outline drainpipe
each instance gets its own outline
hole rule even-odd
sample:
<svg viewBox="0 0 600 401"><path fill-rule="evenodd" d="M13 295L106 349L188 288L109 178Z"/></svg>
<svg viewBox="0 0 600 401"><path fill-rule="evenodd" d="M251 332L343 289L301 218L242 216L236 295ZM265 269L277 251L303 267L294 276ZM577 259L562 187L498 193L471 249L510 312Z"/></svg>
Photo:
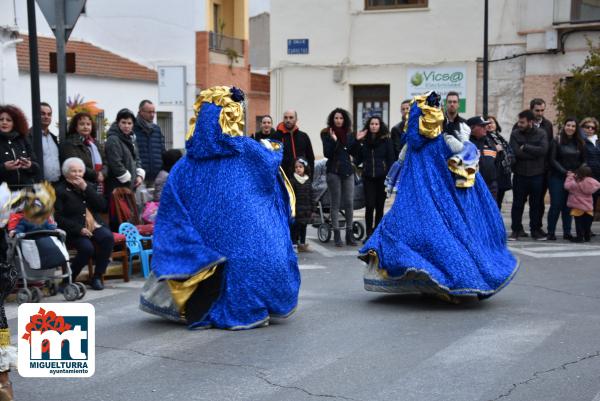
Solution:
<svg viewBox="0 0 600 401"><path fill-rule="evenodd" d="M4 84L5 80L4 71L4 56L0 60L0 86L1 90L0 97L0 104L5 104L5 91ZM15 39L4 42L0 44L0 51L3 55L5 49L10 46L15 45L23 41L20 37L19 39Z"/></svg>

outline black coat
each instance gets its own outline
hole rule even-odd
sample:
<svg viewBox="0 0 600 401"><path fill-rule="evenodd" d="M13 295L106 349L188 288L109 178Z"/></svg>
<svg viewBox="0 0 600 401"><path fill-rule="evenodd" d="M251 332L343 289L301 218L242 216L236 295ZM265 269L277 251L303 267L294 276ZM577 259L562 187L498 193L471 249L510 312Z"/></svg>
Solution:
<svg viewBox="0 0 600 401"><path fill-rule="evenodd" d="M575 140L571 140L566 143L562 144L555 140L553 140L550 155L550 168L551 174L564 178L566 178L567 171L574 171L585 162L585 151L580 151Z"/></svg>
<svg viewBox="0 0 600 401"><path fill-rule="evenodd" d="M99 215L106 210L106 200L98 193L95 185L89 182L85 191L81 191L62 179L56 186L55 217L59 228L63 229L67 234L70 239L75 239L80 236L81 229L85 227L85 212L86 208L91 212L98 223L104 226L106 224Z"/></svg>
<svg viewBox="0 0 600 401"><path fill-rule="evenodd" d="M82 160L85 165L85 169L84 178L86 181L95 182L97 181L97 173L95 170L90 149L84 144L80 134L67 136L65 142L61 143L59 147L59 156L61 167L65 160L72 157L76 157Z"/></svg>
<svg viewBox="0 0 600 401"><path fill-rule="evenodd" d="M600 181L600 140L595 144L586 138L585 140L586 150L586 158L588 166L591 168L595 179Z"/></svg>
<svg viewBox="0 0 600 401"><path fill-rule="evenodd" d="M506 191L512 189L512 166L515 161L514 154L510 146L500 133L493 132L488 134L488 135L495 145L502 145L503 150L497 152L496 162L497 174L498 189Z"/></svg>
<svg viewBox="0 0 600 401"><path fill-rule="evenodd" d="M30 143L27 138L21 135L17 135L12 139L8 136L11 134L0 134L0 182L6 182L11 190L16 190L20 189L24 186L29 186L37 182L37 175L39 172L39 165L37 162ZM16 160L22 157L31 159L31 167L27 169L7 170L3 163Z"/></svg>
<svg viewBox="0 0 600 401"><path fill-rule="evenodd" d="M270 134L266 135L261 130L258 131L251 137L257 141L259 141L263 139L274 139L276 131L272 128L271 129Z"/></svg>
<svg viewBox="0 0 600 401"><path fill-rule="evenodd" d="M516 159L513 169L513 173L524 176L532 176L544 174L546 171L546 162L549 146L546 131L534 127L524 132L518 129L514 130L511 134L509 143L512 149Z"/></svg>
<svg viewBox="0 0 600 401"><path fill-rule="evenodd" d="M321 140L322 140L324 156L327 158L326 169L327 174L335 174L344 177L348 177L354 173L354 169L351 157L358 157L360 150L360 145L353 134L350 132L347 133L347 141L345 147L338 138L338 141L332 139L328 128L326 128L321 131Z"/></svg>
<svg viewBox="0 0 600 401"><path fill-rule="evenodd" d="M363 176L374 178L386 176L391 166L396 159L395 155L394 146L390 135L386 135L373 139L371 133L368 133L366 137L359 141L360 149L357 155L356 160L357 166L362 164L363 170Z"/></svg>
<svg viewBox="0 0 600 401"><path fill-rule="evenodd" d="M281 165L287 177L290 178L294 172L295 159L302 158L308 162L311 172L314 171L314 161L315 159L311 141L309 137L305 132L301 131L297 128L293 129L292 132L288 132L281 122L277 130L273 135L273 139L283 143L283 157Z"/></svg>
<svg viewBox="0 0 600 401"><path fill-rule="evenodd" d="M406 142L406 136L405 138L406 132L405 134L404 130L406 122L404 120L392 127L391 132L391 137L394 147L395 159L397 159L402 149Z"/></svg>
<svg viewBox="0 0 600 401"><path fill-rule="evenodd" d="M308 179L303 185L297 180L293 174L290 179L295 194L296 200L295 220L299 223L304 224L310 224L313 209L312 184L312 180Z"/></svg>
<svg viewBox="0 0 600 401"><path fill-rule="evenodd" d="M479 171L485 182L490 187L495 182L497 181L497 165L496 163L497 153L496 147L492 139L487 134L481 138L477 138L473 136L470 137L470 141L475 144L480 153L479 166Z"/></svg>

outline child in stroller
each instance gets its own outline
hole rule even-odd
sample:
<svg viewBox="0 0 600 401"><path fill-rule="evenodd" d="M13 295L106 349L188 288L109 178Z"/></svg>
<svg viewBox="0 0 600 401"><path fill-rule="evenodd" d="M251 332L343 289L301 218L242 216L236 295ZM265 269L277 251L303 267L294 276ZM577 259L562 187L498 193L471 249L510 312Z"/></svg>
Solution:
<svg viewBox="0 0 600 401"><path fill-rule="evenodd" d="M311 225L318 229L318 237L321 242L326 243L331 239L333 228L332 221L330 215L330 207L331 203L326 178L326 165L327 159L315 160L315 170L313 176L313 201L316 206L316 212L318 215L318 221ZM358 210L365 207L365 201L362 180L356 176L353 203L353 210ZM361 241L365 233L365 227L363 223L355 220L352 225L352 236L357 241ZM345 221L339 220L340 227L345 227ZM339 210L343 218L345 218L343 211Z"/></svg>
<svg viewBox="0 0 600 401"><path fill-rule="evenodd" d="M23 208L26 212L18 212L11 214L8 226L9 231L7 240L8 246L7 258L16 266L23 286L17 292L17 303L38 302L43 298L43 291L37 286L32 286L29 282L42 282L47 283L50 294L53 295L57 293L56 279L63 279L63 293L66 300L71 301L83 298L86 291L85 286L80 283L72 284L68 253L65 245L66 235L63 230L58 230L51 216L52 209L48 210L48 202L53 206L53 190L47 183L42 185L26 195ZM51 192L47 199L43 199L47 194L40 195L45 191Z"/></svg>

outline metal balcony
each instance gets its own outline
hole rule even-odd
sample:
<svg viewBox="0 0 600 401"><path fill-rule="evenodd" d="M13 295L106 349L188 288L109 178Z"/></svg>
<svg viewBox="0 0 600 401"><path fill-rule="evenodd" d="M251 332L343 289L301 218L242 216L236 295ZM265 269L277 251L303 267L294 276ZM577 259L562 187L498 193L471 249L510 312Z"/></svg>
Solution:
<svg viewBox="0 0 600 401"><path fill-rule="evenodd" d="M236 54L240 57L243 57L244 53L244 47L243 40L236 38L230 37L216 33L211 31L209 37L209 50L225 54Z"/></svg>

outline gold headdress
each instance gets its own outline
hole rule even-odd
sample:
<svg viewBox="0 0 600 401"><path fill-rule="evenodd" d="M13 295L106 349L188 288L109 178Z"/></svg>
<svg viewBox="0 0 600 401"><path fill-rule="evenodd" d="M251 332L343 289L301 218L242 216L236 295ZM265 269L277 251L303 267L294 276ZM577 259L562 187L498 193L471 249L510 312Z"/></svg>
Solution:
<svg viewBox="0 0 600 401"><path fill-rule="evenodd" d="M193 136L198 115L203 103L213 103L222 108L219 118L219 123L223 133L232 136L244 136L244 110L242 102L244 99L244 93L238 88L225 86L217 86L202 91L194 103L194 116L190 119L188 131L186 137L186 141Z"/></svg>

